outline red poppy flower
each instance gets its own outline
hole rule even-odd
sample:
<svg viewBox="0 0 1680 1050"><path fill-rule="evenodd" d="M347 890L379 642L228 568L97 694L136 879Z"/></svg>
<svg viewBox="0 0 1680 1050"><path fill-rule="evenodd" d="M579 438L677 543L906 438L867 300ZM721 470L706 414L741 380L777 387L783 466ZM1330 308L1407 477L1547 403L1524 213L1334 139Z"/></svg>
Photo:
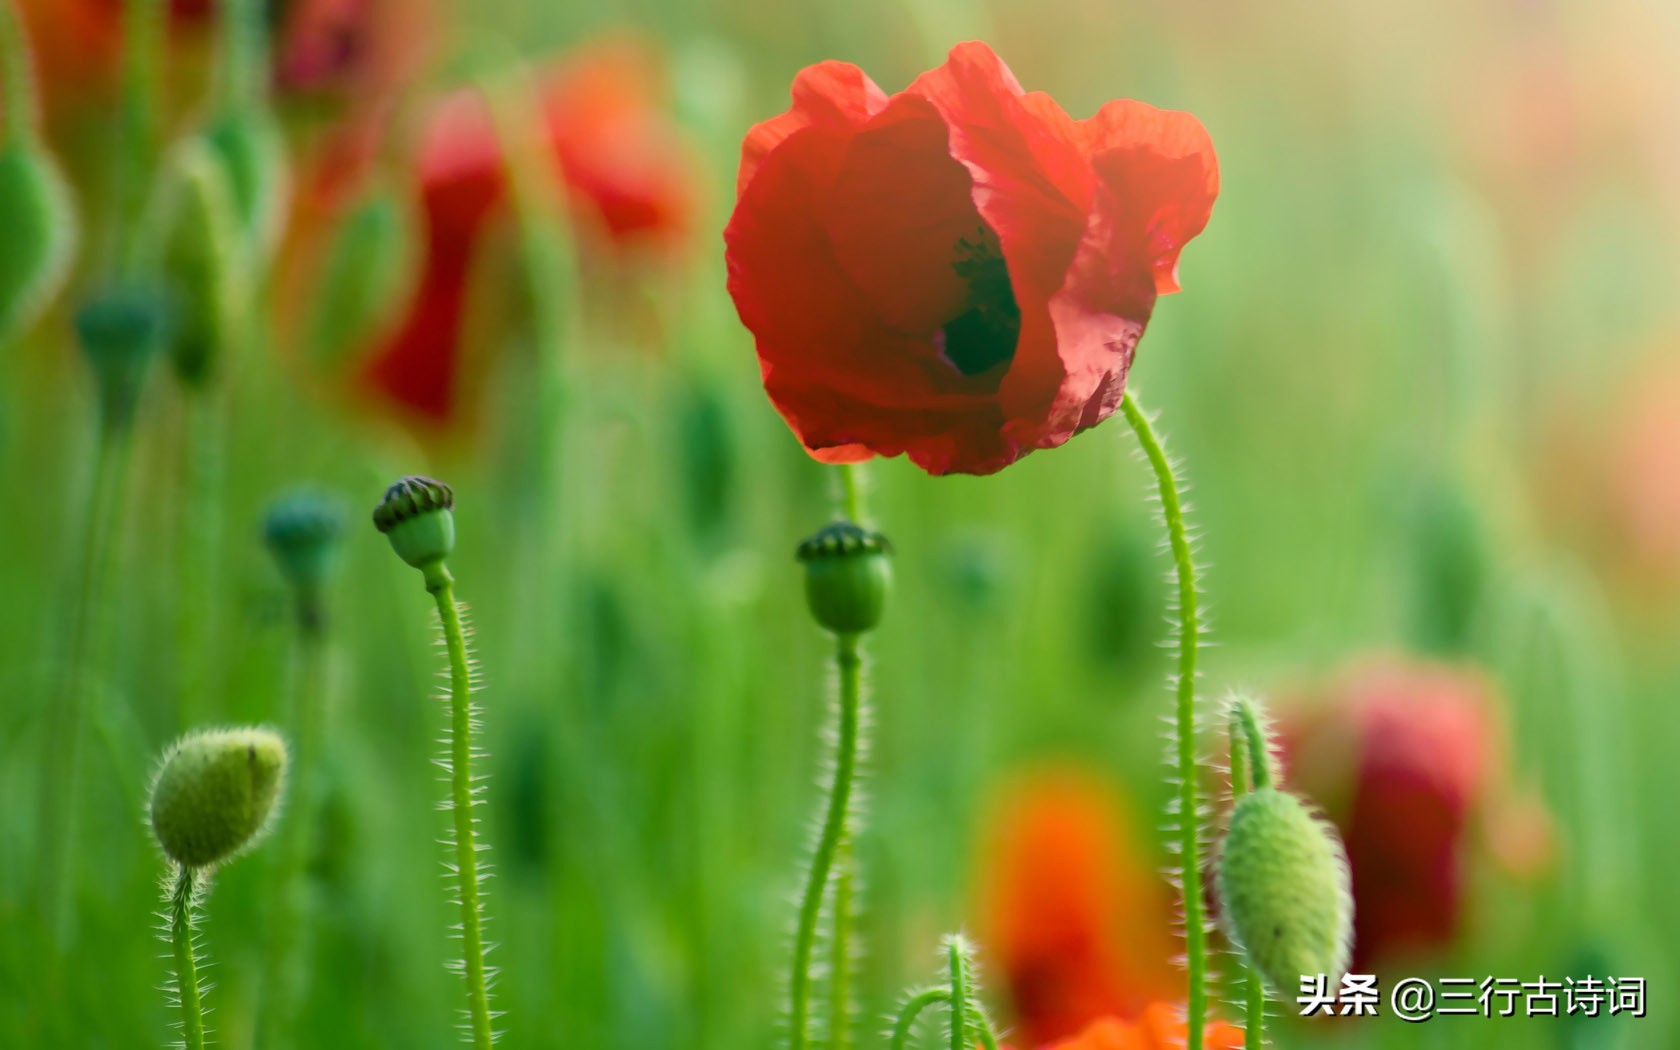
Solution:
<svg viewBox="0 0 1680 1050"><path fill-rule="evenodd" d="M578 227L588 245L595 247L674 246L687 234L696 205L690 156L668 116L658 107L653 63L641 47L615 42L599 45L540 78L541 126L533 130L551 150ZM417 165L424 229L424 255L421 273L405 316L370 358L365 374L371 388L400 406L434 423L453 420L461 399L463 316L472 262L487 224L503 205L508 184L501 145L483 99L472 90L447 97L435 110L422 135Z"/></svg>
<svg viewBox="0 0 1680 1050"><path fill-rule="evenodd" d="M1531 867L1545 850L1546 824L1537 807L1512 804L1504 794L1506 774L1496 693L1480 674L1450 666L1383 660L1357 667L1331 687L1314 713L1285 720L1283 741L1293 783L1324 804L1346 843L1356 907L1353 971L1364 972L1408 955L1448 947L1462 924L1466 880L1477 818L1498 806L1503 812L1487 825L1502 832L1492 850L1515 868Z"/></svg>
<svg viewBox="0 0 1680 1050"><path fill-rule="evenodd" d="M987 45L972 41L953 48L946 63L890 98L853 65L829 61L804 69L793 82L791 109L754 127L744 141L736 208L725 234L730 289L743 323L754 333L766 392L812 456L829 463L903 454L931 473L990 473L1102 421L1117 409L1134 352L1159 295L1175 291L1179 252L1206 224L1217 192L1217 163L1206 131L1194 117L1127 100L1110 101L1088 120L1075 121L1043 93L1027 93Z"/></svg>
<svg viewBox="0 0 1680 1050"><path fill-rule="evenodd" d="M1183 1050L1187 1040L1187 1032L1182 1010L1167 1003L1154 1003L1147 1008L1136 1022L1130 1023L1113 1018L1104 1018L1093 1023L1075 1037L1049 1046L1045 1050ZM1210 1023L1203 1032L1205 1050L1242 1050L1245 1038L1243 1030L1230 1024L1216 1021Z"/></svg>
<svg viewBox="0 0 1680 1050"><path fill-rule="evenodd" d="M1038 1046L1072 1035L1099 1016L1139 1017L1152 1002L1182 992L1183 974L1173 965L1172 903L1143 837L1111 788L1079 770L1059 769L1033 775L1011 787L985 825L990 831L982 863L981 938L1011 1003L1014 1027L1023 1045Z"/></svg>

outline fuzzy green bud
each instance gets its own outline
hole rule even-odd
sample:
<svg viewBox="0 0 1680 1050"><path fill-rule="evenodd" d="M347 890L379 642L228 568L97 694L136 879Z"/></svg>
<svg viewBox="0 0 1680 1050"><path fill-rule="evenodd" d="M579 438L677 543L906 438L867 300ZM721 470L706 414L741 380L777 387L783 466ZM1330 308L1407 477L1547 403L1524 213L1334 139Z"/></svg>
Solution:
<svg viewBox="0 0 1680 1050"><path fill-rule="evenodd" d="M327 495L311 491L298 491L278 497L270 506L263 523L263 536L283 576L296 592L300 617L306 628L317 629L322 622L321 589L337 563L343 516L339 503Z"/></svg>
<svg viewBox="0 0 1680 1050"><path fill-rule="evenodd" d="M373 513L373 524L388 538L397 554L412 567L424 569L444 560L453 550L455 535L452 511L454 502L452 489L444 483L424 476L412 475L400 479L389 487Z"/></svg>
<svg viewBox="0 0 1680 1050"><path fill-rule="evenodd" d="M283 135L273 116L265 111L252 109L219 119L205 134L206 142L220 157L229 182L236 217L253 262L264 266L276 249L289 191Z"/></svg>
<svg viewBox="0 0 1680 1050"><path fill-rule="evenodd" d="M1243 948L1251 966L1275 994L1292 995L1302 975L1325 975L1334 980L1344 972L1351 950L1353 909L1348 866L1342 846L1334 831L1293 795L1264 786L1243 797L1235 807L1217 866L1217 882L1225 924L1232 940Z"/></svg>
<svg viewBox="0 0 1680 1050"><path fill-rule="evenodd" d="M78 232L70 190L48 154L40 145L21 137L0 148L0 229L5 231L5 248L0 253L0 345L7 342L33 322L65 281L74 253Z"/></svg>
<svg viewBox="0 0 1680 1050"><path fill-rule="evenodd" d="M287 763L286 747L278 734L263 728L238 728L192 733L180 739L166 755L152 787L148 818L158 843L169 857L187 868L202 868L221 863L256 842L265 830L282 791Z"/></svg>
<svg viewBox="0 0 1680 1050"><path fill-rule="evenodd" d="M890 580L891 545L884 536L844 520L832 523L798 545L797 558L805 567L805 589L809 608L820 625L837 634L859 634L875 628L881 617Z"/></svg>
<svg viewBox="0 0 1680 1050"><path fill-rule="evenodd" d="M132 423L144 382L154 360L166 345L172 319L166 298L153 287L132 285L107 288L88 300L75 315L75 327L82 352L94 370L102 420L107 432L126 430Z"/></svg>

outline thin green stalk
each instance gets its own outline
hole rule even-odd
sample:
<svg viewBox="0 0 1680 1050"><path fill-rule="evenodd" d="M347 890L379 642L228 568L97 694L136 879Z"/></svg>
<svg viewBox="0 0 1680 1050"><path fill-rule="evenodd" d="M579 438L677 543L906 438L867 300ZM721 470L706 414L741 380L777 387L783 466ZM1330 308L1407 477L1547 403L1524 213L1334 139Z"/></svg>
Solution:
<svg viewBox="0 0 1680 1050"><path fill-rule="evenodd" d="M950 980L950 1050L970 1050L968 1045L970 989L969 985L968 962L961 937L953 937L948 948Z"/></svg>
<svg viewBox="0 0 1680 1050"><path fill-rule="evenodd" d="M830 975L830 1003L829 1050L847 1050L851 1043L851 982L853 961L851 946L855 871L851 822L849 817L836 851L834 884L831 905L832 925Z"/></svg>
<svg viewBox="0 0 1680 1050"><path fill-rule="evenodd" d="M0 145L33 141L36 135L37 104L33 65L22 21L14 0L0 0L0 87L4 92L4 98L0 100L0 116L4 121L4 129L0 136Z"/></svg>
<svg viewBox="0 0 1680 1050"><path fill-rule="evenodd" d="M131 453L131 438L126 430L102 430L97 440L93 476L87 504L77 583L56 701L49 712L49 733L43 764L37 839L37 884L41 897L41 914L53 941L62 946L67 938L77 832L78 761L90 676L104 671L107 614L115 535L122 516L123 496Z"/></svg>
<svg viewBox="0 0 1680 1050"><path fill-rule="evenodd" d="M323 744L327 686L326 643L320 607L313 599L300 601L289 711L292 728L291 811L284 825L276 875L279 906L272 920L267 969L267 995L257 1044L271 1049L295 1044L294 1030L306 975L304 966L311 929L307 872L310 845L314 836L319 774L324 760Z"/></svg>
<svg viewBox="0 0 1680 1050"><path fill-rule="evenodd" d="M182 1017L183 1043L185 1050L204 1050L205 1037L193 937L193 930L197 874L194 868L180 866L169 895L169 931L174 953L176 986Z"/></svg>
<svg viewBox="0 0 1680 1050"><path fill-rule="evenodd" d="M800 908L790 980L790 1050L804 1050L809 1045L810 965L823 901L850 810L850 798L858 751L860 695L860 663L858 635L842 634L837 636L836 662L840 679L837 743L834 776L821 835L810 868Z"/></svg>
<svg viewBox="0 0 1680 1050"><path fill-rule="evenodd" d="M126 0L123 12L123 36L124 46L119 134L114 138L118 155L115 170L118 220L118 264L127 272L137 269L147 249L141 231L156 147L162 122L163 88L162 67L167 16L167 0Z"/></svg>
<svg viewBox="0 0 1680 1050"><path fill-rule="evenodd" d="M1200 624L1196 571L1177 478L1158 435L1131 391L1126 392L1121 407L1156 476L1163 519L1168 532L1177 576L1179 620L1177 638L1178 656L1175 711L1178 824L1188 980L1187 1001L1187 1050L1202 1050L1207 996L1207 941L1203 912L1196 739L1195 695Z"/></svg>
<svg viewBox="0 0 1680 1050"><path fill-rule="evenodd" d="M1229 731L1230 771L1233 800L1238 800L1251 791L1271 786L1270 768L1265 741L1252 705L1239 700L1232 708ZM1245 963L1244 972L1245 998L1245 1050L1261 1050L1264 1045L1265 1006L1266 996L1264 987L1257 973Z"/></svg>
<svg viewBox="0 0 1680 1050"><path fill-rule="evenodd" d="M840 464L837 474L840 480L842 508L846 517L855 523L862 524L862 509L860 469L856 464Z"/></svg>
<svg viewBox="0 0 1680 1050"><path fill-rule="evenodd" d="M471 699L472 679L460 613L453 594L453 578L441 559L424 567L427 590L434 595L446 644L450 669L451 717L451 809L453 814L455 861L461 910L462 970L466 987L472 1042L476 1050L490 1050L493 1040L488 1000L477 840L473 811L475 790L471 771L473 719Z"/></svg>
<svg viewBox="0 0 1680 1050"><path fill-rule="evenodd" d="M227 112L239 112L251 109L260 104L264 93L265 54L267 46L265 21L261 5L254 0L220 0L219 14L222 21L220 37L221 49L218 65L216 95L220 107Z"/></svg>
<svg viewBox="0 0 1680 1050"><path fill-rule="evenodd" d="M222 531L225 432L224 419L217 389L186 389L186 424L182 452L186 493L182 508L184 520L180 535L180 571L176 627L178 681L177 696L177 728L182 730L210 719L216 713L206 710L216 676L214 597Z"/></svg>

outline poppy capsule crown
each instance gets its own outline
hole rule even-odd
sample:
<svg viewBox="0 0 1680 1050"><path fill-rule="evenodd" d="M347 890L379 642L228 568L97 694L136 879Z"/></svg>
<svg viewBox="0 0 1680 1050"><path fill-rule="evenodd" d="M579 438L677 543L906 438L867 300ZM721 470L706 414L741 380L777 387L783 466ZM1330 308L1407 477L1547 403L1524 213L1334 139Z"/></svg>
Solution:
<svg viewBox="0 0 1680 1050"><path fill-rule="evenodd" d="M1348 867L1340 841L1328 825L1313 815L1297 796L1264 786L1244 796L1234 809L1218 865L1217 884L1227 926L1233 940L1242 947L1250 963L1276 995L1289 995L1302 975L1324 975L1336 980L1346 969L1351 948L1353 909Z"/></svg>
<svg viewBox="0 0 1680 1050"><path fill-rule="evenodd" d="M454 503L453 490L446 484L424 476L413 475L402 478L389 487L371 516L377 529L388 538L397 554L412 567L421 568L440 562L452 552L455 538L452 510Z"/></svg>
<svg viewBox="0 0 1680 1050"><path fill-rule="evenodd" d="M342 512L337 502L326 495L301 490L281 497L270 506L263 525L264 538L283 574L292 586L307 590L319 587L332 569L342 528Z"/></svg>
<svg viewBox="0 0 1680 1050"><path fill-rule="evenodd" d="M890 580L891 545L882 534L866 530L850 521L835 521L801 543L795 555L805 567L806 597L813 616L823 627L837 634L854 635L873 629L880 621Z"/></svg>
<svg viewBox="0 0 1680 1050"><path fill-rule="evenodd" d="M258 727L201 732L177 741L166 756L151 790L149 820L158 844L170 858L187 868L203 868L222 862L254 843L265 829L282 790L287 761L286 747L278 734Z"/></svg>

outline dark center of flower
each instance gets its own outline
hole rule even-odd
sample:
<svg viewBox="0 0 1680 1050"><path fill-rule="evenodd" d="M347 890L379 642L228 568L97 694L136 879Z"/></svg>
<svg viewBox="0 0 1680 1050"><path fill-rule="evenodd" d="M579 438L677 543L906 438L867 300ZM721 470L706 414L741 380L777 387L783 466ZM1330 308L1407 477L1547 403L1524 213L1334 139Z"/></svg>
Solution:
<svg viewBox="0 0 1680 1050"><path fill-rule="evenodd" d="M965 376L978 375L1012 359L1020 330L1020 311L1014 297L1007 266L996 234L983 224L973 238L962 238L956 243L953 270L966 285L968 294L963 311L936 332L934 341L947 361Z"/></svg>

